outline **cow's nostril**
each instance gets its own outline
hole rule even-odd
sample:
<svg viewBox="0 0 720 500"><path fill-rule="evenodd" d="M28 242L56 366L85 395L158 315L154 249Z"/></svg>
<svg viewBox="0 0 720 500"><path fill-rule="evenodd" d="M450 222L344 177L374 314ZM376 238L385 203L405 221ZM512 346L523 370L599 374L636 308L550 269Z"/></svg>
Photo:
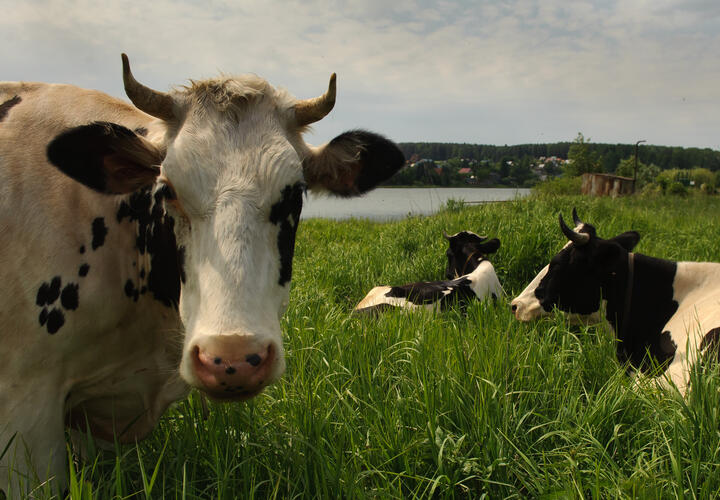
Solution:
<svg viewBox="0 0 720 500"><path fill-rule="evenodd" d="M517 306L516 304L512 304L511 306L511 310L513 313L517 311Z"/></svg>
<svg viewBox="0 0 720 500"><path fill-rule="evenodd" d="M246 357L246 362L253 366L258 366L261 362L262 361L261 357L257 354L251 354Z"/></svg>

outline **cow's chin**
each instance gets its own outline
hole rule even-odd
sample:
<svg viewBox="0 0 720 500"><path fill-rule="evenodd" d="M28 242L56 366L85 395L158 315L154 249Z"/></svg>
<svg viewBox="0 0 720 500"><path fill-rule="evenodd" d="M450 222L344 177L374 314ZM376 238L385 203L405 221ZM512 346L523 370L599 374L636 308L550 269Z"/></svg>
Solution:
<svg viewBox="0 0 720 500"><path fill-rule="evenodd" d="M515 317L518 321L525 322L533 321L549 314L540 304L540 302L535 299L527 302L516 299L512 304Z"/></svg>

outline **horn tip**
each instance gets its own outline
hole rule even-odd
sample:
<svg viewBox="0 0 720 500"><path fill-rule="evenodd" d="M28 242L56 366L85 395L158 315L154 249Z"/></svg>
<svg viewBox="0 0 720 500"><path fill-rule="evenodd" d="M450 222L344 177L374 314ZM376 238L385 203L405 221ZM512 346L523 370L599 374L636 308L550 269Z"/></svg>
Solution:
<svg viewBox="0 0 720 500"><path fill-rule="evenodd" d="M130 68L129 60L128 56L124 53L121 53L122 64L123 68L123 78L126 84L127 84L127 80L132 74Z"/></svg>
<svg viewBox="0 0 720 500"><path fill-rule="evenodd" d="M336 73L333 72L330 78L328 90L329 96L333 103L333 105L335 100L336 94Z"/></svg>

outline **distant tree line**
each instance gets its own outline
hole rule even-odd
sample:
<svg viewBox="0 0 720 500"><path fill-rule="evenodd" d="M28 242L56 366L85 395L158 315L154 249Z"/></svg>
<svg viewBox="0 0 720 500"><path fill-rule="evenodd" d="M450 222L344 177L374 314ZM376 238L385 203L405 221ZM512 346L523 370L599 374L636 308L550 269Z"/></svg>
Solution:
<svg viewBox="0 0 720 500"><path fill-rule="evenodd" d="M461 143L401 143L398 145L408 159L416 155L420 158L425 158L441 161L457 158L464 158L478 161L487 160L498 163L505 158L521 159L525 157L554 157L568 158L568 153L574 142L561 142L545 144L526 144L507 146L480 145ZM644 163L658 165L662 170L674 168L679 169L705 168L711 171L720 170L720 151L707 148L688 148L650 145L642 144L638 150L638 159ZM621 160L635 155L635 144L609 144L588 142L588 151L598 156L603 172L614 173Z"/></svg>
<svg viewBox="0 0 720 500"><path fill-rule="evenodd" d="M601 172L633 177L635 169L635 144L610 144L592 143L579 132L577 137L571 142L506 146L480 145L460 143L399 143L400 147L408 161L408 165L387 181L384 185L487 186L505 186L532 187L544 181L560 178L574 179L587 172ZM697 185L704 184L713 190L720 185L720 151L704 148L686 148L648 145L644 144L638 148L637 172L639 188L649 184L661 185L664 192L669 184ZM714 183L696 182L703 178L713 175ZM669 171L662 179L658 178L659 173ZM571 181L571 186L579 185L577 181Z"/></svg>

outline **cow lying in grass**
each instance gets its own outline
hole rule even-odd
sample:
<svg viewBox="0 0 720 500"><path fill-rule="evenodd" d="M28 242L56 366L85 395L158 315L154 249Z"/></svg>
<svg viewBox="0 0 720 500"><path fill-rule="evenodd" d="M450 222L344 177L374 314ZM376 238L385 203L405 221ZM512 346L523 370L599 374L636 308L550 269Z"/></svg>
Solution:
<svg viewBox="0 0 720 500"><path fill-rule="evenodd" d="M717 348L720 335L720 263L678 262L631 253L640 237L637 232L629 231L607 240L598 237L593 226L581 222L573 210L574 221L583 228L579 231L570 229L559 215L560 228L570 241L550 262L543 277L535 278L532 301L527 288L523 300L514 299L512 306L517 319L527 321L549 313L555 307L567 312L585 315L599 312L602 299L606 302L606 317L618 339L617 354L619 360L642 372L647 372L659 367L683 395L688 385L690 369L704 351Z"/></svg>
<svg viewBox="0 0 720 500"><path fill-rule="evenodd" d="M468 231L462 231L452 236L443 233L450 245L446 253L448 260L445 281L420 282L397 286L375 286L354 309L360 312L373 312L393 307L412 309L424 308L431 309L443 309L456 302L465 302L471 300L481 300L489 296L495 298L503 292L491 262L487 259L487 255L494 253L500 246L500 241L496 238L490 240Z"/></svg>

